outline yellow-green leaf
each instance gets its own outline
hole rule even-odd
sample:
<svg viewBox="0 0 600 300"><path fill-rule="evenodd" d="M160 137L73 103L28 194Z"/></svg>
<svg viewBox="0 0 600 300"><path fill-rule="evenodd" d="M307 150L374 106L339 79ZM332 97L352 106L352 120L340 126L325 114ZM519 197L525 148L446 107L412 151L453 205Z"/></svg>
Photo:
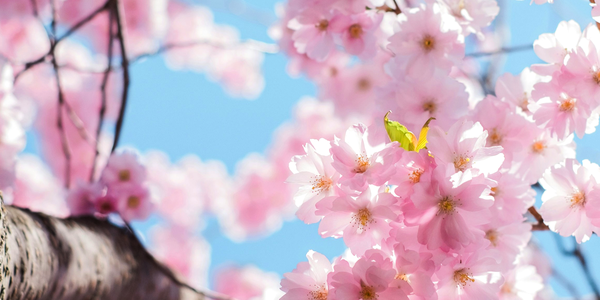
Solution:
<svg viewBox="0 0 600 300"><path fill-rule="evenodd" d="M391 141L395 141L399 142L400 146L404 149L408 151L415 151L415 145L417 145L417 141L416 136L403 125L398 122L389 120L388 116L392 111L388 111L384 117L384 122L385 128Z"/></svg>
<svg viewBox="0 0 600 300"><path fill-rule="evenodd" d="M417 152L420 150L425 148L427 143L427 136L429 129L429 123L436 118L430 117L423 126L420 132L419 138L415 151Z"/></svg>

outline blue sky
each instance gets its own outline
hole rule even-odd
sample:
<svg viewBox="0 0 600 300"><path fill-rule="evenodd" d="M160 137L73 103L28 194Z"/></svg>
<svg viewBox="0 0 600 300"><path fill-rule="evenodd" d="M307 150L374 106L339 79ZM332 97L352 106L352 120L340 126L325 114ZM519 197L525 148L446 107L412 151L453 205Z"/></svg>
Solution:
<svg viewBox="0 0 600 300"><path fill-rule="evenodd" d="M316 90L313 84L304 79L291 79L286 72L286 58L281 54L271 54L266 57L264 67L266 82L265 90L258 99L251 101L230 98L218 85L207 80L203 74L168 70L161 57L148 59L133 66L129 105L127 109L121 144L134 146L144 152L153 149L164 151L175 161L187 154L195 154L203 160L217 159L223 161L231 172L238 161L251 152L263 152L270 142L273 131L285 121L290 119L293 105L304 95L315 95ZM219 229L213 219L206 228L212 247L212 262L211 269L225 262L244 264L252 263L264 270L281 274L291 271L298 262L305 260L306 251L312 249L331 257L341 254L344 249L342 240L322 239L317 233L317 225L306 225L296 220L286 223L281 231L261 240L237 244L216 233ZM508 45L531 44L541 33L554 31L559 21L566 19L574 19L584 26L591 20L587 0L557 0L554 5L530 6L528 1L499 0L512 30ZM274 8L276 0L245 1L253 9L245 9L246 13L236 15L230 11L242 11L241 1L221 0L187 1L213 7L216 22L232 25L240 29L242 37L271 42L266 33L267 27L263 24L275 19ZM550 232L536 233L535 237L555 260L555 268L571 280L583 293L590 292L574 259L560 257ZM508 55L504 70L516 74L530 64L539 62L532 50ZM600 163L597 140L600 134L591 134L578 143L578 158ZM600 242L596 236L583 247L592 266L600 266L600 256L594 257L593 251L600 248ZM558 285L554 285L559 295L566 295L566 291ZM600 279L600 268L596 268L595 276ZM257 11L264 12L257 19Z"/></svg>

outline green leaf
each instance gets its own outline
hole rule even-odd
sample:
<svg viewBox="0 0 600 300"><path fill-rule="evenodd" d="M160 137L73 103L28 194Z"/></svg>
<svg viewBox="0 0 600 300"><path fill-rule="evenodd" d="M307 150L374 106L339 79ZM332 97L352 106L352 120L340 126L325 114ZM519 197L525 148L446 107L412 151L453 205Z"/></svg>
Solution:
<svg viewBox="0 0 600 300"><path fill-rule="evenodd" d="M408 151L415 151L415 146L417 142L416 136L411 132L403 125L398 122L389 120L388 116L392 111L388 111L384 117L384 125L389 137L392 142L394 141L399 142L400 146L404 149Z"/></svg>
<svg viewBox="0 0 600 300"><path fill-rule="evenodd" d="M417 152L422 149L426 148L427 140L427 136L429 129L429 123L436 118L430 117L423 126L420 132L419 138L415 151Z"/></svg>

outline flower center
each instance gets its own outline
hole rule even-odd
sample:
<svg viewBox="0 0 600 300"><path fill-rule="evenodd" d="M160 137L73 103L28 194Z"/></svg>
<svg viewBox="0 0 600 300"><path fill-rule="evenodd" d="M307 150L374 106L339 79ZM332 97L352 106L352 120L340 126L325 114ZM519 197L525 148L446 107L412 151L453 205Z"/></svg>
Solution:
<svg viewBox="0 0 600 300"><path fill-rule="evenodd" d="M372 217L372 213L366 208L362 208L354 215L352 219L354 224L359 226L359 227L363 232L367 227L368 225L374 221Z"/></svg>
<svg viewBox="0 0 600 300"><path fill-rule="evenodd" d="M421 45L423 49L427 52L429 52L434 49L435 45L435 42L433 37L429 35L426 35L422 40Z"/></svg>
<svg viewBox="0 0 600 300"><path fill-rule="evenodd" d="M371 83L368 79L364 78L362 78L358 81L357 85L359 90L363 91L367 91L371 89Z"/></svg>
<svg viewBox="0 0 600 300"><path fill-rule="evenodd" d="M329 25L329 21L327 20L322 20L317 24L314 26L321 31L326 31Z"/></svg>
<svg viewBox="0 0 600 300"><path fill-rule="evenodd" d="M403 280L403 281L407 282L409 281L407 276L406 274L402 274L398 273L399 274L396 274L394 278L397 279Z"/></svg>
<svg viewBox="0 0 600 300"><path fill-rule="evenodd" d="M373 300L378 298L378 296L375 291L375 289L371 286L367 286L361 279L360 284L361 288L360 293L360 298L363 300Z"/></svg>
<svg viewBox="0 0 600 300"><path fill-rule="evenodd" d="M576 100L572 98L569 98L560 103L559 108L559 110L565 112L569 112L573 110L575 108Z"/></svg>
<svg viewBox="0 0 600 300"><path fill-rule="evenodd" d="M498 187L493 187L489 190L491 190L490 195L494 197L496 197L496 195L497 195L499 191Z"/></svg>
<svg viewBox="0 0 600 300"><path fill-rule="evenodd" d="M600 71L595 71L593 75L593 79L596 84L600 85Z"/></svg>
<svg viewBox="0 0 600 300"><path fill-rule="evenodd" d="M580 191L576 191L578 192L573 193L570 199L569 198L569 202L571 202L571 208L580 207L581 207L585 206L586 202L586 197L584 193Z"/></svg>
<svg viewBox="0 0 600 300"><path fill-rule="evenodd" d="M428 112L431 114L435 113L437 109L437 105L436 104L433 100L428 100L430 101L425 102L422 107L424 111Z"/></svg>
<svg viewBox="0 0 600 300"><path fill-rule="evenodd" d="M454 272L454 280L456 284L461 286L464 287L469 283L472 283L476 281L471 277L473 276L469 274L466 269L461 269Z"/></svg>
<svg viewBox="0 0 600 300"><path fill-rule="evenodd" d="M499 133L498 132L496 128L492 129L488 137L488 141L490 145L495 146L501 145L503 138L503 136Z"/></svg>
<svg viewBox="0 0 600 300"><path fill-rule="evenodd" d="M134 209L137 208L140 204L140 198L136 196L130 196L127 201L127 204L128 208Z"/></svg>
<svg viewBox="0 0 600 300"><path fill-rule="evenodd" d="M370 165L370 163L368 157L364 154L360 154L356 160L356 166L354 170L355 173L362 173L366 172Z"/></svg>
<svg viewBox="0 0 600 300"><path fill-rule="evenodd" d="M455 158L453 163L457 172L460 171L464 171L469 167L470 159L469 157L464 156L460 156Z"/></svg>
<svg viewBox="0 0 600 300"><path fill-rule="evenodd" d="M454 212L456 206L456 202L451 199L450 197L446 196L447 197L442 198L438 205L439 211L438 209L438 214L450 214Z"/></svg>
<svg viewBox="0 0 600 300"><path fill-rule="evenodd" d="M505 283L501 288L501 293L506 294L512 294L512 288L509 284Z"/></svg>
<svg viewBox="0 0 600 300"><path fill-rule="evenodd" d="M119 181L126 182L130 180L131 178L131 172L128 170L126 169L118 171L118 175Z"/></svg>
<svg viewBox="0 0 600 300"><path fill-rule="evenodd" d="M332 181L329 177L325 176L317 176L314 181L310 182L312 183L312 188L313 192L315 192L319 194L324 191L328 191L329 190L333 183Z"/></svg>
<svg viewBox="0 0 600 300"><path fill-rule="evenodd" d="M519 106L522 110L524 112L529 112L528 106L529 102L529 98L527 94L528 93L524 93L524 97L521 102Z"/></svg>
<svg viewBox="0 0 600 300"><path fill-rule="evenodd" d="M110 201L103 201L99 206L99 212L103 214L107 214L113 212L115 209L113 205Z"/></svg>
<svg viewBox="0 0 600 300"><path fill-rule="evenodd" d="M318 286L317 289L308 293L308 299L313 300L327 300L328 294L328 292L324 285L320 285L322 286Z"/></svg>
<svg viewBox="0 0 600 300"><path fill-rule="evenodd" d="M356 39L361 37L363 33L363 30L360 24L354 24L349 27L349 32L351 37Z"/></svg>
<svg viewBox="0 0 600 300"><path fill-rule="evenodd" d="M414 184L420 182L420 178L424 171L424 170L419 168L414 170L409 174L409 180Z"/></svg>
<svg viewBox="0 0 600 300"><path fill-rule="evenodd" d="M496 247L498 242L498 233L496 230L492 229L486 231L485 238L489 240L494 247Z"/></svg>
<svg viewBox="0 0 600 300"><path fill-rule="evenodd" d="M544 150L546 148L545 144L541 141L537 141L533 143L531 147L532 151L537 154L541 154Z"/></svg>

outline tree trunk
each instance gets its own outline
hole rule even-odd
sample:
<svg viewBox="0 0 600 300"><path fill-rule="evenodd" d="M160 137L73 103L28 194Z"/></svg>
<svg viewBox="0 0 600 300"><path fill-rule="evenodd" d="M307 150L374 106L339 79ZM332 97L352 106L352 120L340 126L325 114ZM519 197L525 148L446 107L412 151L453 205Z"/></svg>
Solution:
<svg viewBox="0 0 600 300"><path fill-rule="evenodd" d="M109 299L122 300L142 299L146 300L193 299L205 299L205 294L196 291L179 282L171 271L157 262L144 248L133 234L128 230L90 216L61 219L6 205L0 202L2 206L0 213L1 232L0 239L0 299L20 300L24 299L75 300Z"/></svg>

